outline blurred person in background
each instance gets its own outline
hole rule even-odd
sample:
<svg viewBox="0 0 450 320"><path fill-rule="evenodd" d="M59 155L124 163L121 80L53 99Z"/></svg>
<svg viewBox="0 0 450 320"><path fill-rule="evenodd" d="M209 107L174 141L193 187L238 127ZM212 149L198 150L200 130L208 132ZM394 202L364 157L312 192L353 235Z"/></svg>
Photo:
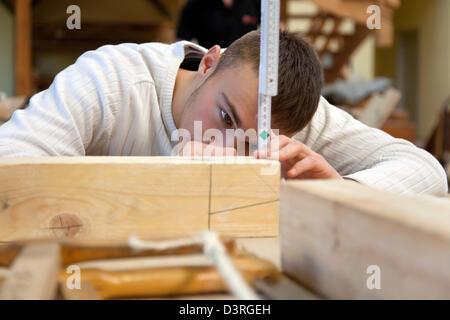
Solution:
<svg viewBox="0 0 450 320"><path fill-rule="evenodd" d="M209 48L217 44L223 48L227 47L235 40L247 33L257 28L260 23L260 18L261 0L188 0L181 13L177 30L177 38L181 40L195 41L203 47Z"/></svg>

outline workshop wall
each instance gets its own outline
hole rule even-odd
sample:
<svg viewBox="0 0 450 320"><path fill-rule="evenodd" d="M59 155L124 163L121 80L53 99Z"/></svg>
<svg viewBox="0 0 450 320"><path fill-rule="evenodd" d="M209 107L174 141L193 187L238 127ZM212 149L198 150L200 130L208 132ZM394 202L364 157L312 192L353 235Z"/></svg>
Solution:
<svg viewBox="0 0 450 320"><path fill-rule="evenodd" d="M405 108L413 114L417 125L417 136L424 140L428 138L435 124L443 102L450 94L450 41L450 0L408 0L402 2L402 6L395 12L394 23L396 34L394 46L387 48L377 48L375 55L375 75L392 78L397 86L401 81L402 75L396 62L400 60L406 61L407 56L417 55L417 67L416 79L417 97L416 106L405 105ZM417 32L417 53L406 50L401 50L399 41L406 32ZM415 66L411 65L406 67L407 71Z"/></svg>

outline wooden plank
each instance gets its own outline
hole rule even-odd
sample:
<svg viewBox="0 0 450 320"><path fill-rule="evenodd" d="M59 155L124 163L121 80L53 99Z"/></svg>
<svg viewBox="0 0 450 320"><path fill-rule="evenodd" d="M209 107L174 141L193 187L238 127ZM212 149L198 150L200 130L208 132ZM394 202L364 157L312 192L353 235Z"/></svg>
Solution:
<svg viewBox="0 0 450 320"><path fill-rule="evenodd" d="M279 189L280 177L277 169L274 174L261 174L260 169L249 164L219 164L212 167L211 178L211 192L210 225L211 229L231 236L243 236L247 237L264 236L278 236L278 219ZM231 175L230 170L239 171L239 174Z"/></svg>
<svg viewBox="0 0 450 320"><path fill-rule="evenodd" d="M287 22L287 16L288 18L287 9L287 0L281 0L280 3L280 22L286 24Z"/></svg>
<svg viewBox="0 0 450 320"><path fill-rule="evenodd" d="M10 271L5 279L0 292L0 299L15 300L46 300L55 298L59 275L60 261L60 250L57 243L38 243L25 246L20 254L14 261L11 267Z"/></svg>
<svg viewBox="0 0 450 320"><path fill-rule="evenodd" d="M281 262L280 241L280 237L269 237L265 238L241 238L236 240L237 245L242 247L245 251L258 257L266 260L272 263L279 270L281 270Z"/></svg>
<svg viewBox="0 0 450 320"><path fill-rule="evenodd" d="M268 280L266 279L262 280L258 279L253 282L253 287L259 292L263 294L263 299L278 300L319 300L320 298L312 293L308 290L298 284L297 282L282 274L277 279L273 280Z"/></svg>
<svg viewBox="0 0 450 320"><path fill-rule="evenodd" d="M163 250L150 248L137 250L131 247L127 244L121 245L114 245L110 244L101 246L96 246L91 244L81 245L74 243L70 243L60 242L61 248L61 262L63 266L74 264L79 264L80 262L87 261L110 259L132 258L152 256L156 256L160 257L168 255L182 255L198 253L203 253L203 245L188 243L178 245L174 247L170 247ZM5 267L9 267L27 242L21 243L15 242L0 248L0 268ZM237 249L234 239L227 237L222 237L221 241L229 254L233 254ZM29 242L35 243L36 239Z"/></svg>
<svg viewBox="0 0 450 320"><path fill-rule="evenodd" d="M82 280L91 282L101 299L143 297L194 294L226 292L227 287L220 273L215 266L210 266L208 260L197 256L193 257L183 257L185 262L190 260L187 266L180 264L174 264L167 259L150 263L149 259L140 262L130 261L136 267L124 270L117 264L111 268L107 266L108 261L102 263L102 268L81 267ZM276 279L279 273L271 263L257 258L241 255L232 258L233 264L241 274L246 281L251 283L255 280L265 278ZM60 282L64 283L68 276L65 272L60 272ZM174 257L168 257L178 263L180 258Z"/></svg>
<svg viewBox="0 0 450 320"><path fill-rule="evenodd" d="M249 207L233 213L233 219L211 223L211 229L220 231L224 234L270 236L278 229L279 162L240 157L231 160L223 158L197 159L162 157L68 157L54 158L0 159L0 208L0 240L5 241L48 238L55 238L92 244L93 240L97 243L125 242L131 234L148 239L156 239L189 236L209 228L209 212L218 211L217 217L243 204ZM274 200L274 205L261 208L261 215L265 217L261 223L260 215L254 213L251 206ZM260 169L271 166L275 168L272 177L261 175ZM243 226L235 229L238 219Z"/></svg>
<svg viewBox="0 0 450 320"><path fill-rule="evenodd" d="M15 89L16 96L26 96L31 94L32 88L31 82L32 80L31 57L31 26L32 22L31 15L31 0L16 0L15 5L15 71L16 75L15 84L16 88Z"/></svg>
<svg viewBox="0 0 450 320"><path fill-rule="evenodd" d="M280 222L282 269L324 297L336 299L450 299L450 205L449 199L428 196L405 196L374 189L351 181L328 180L330 181L292 181L281 184ZM380 289L368 289L367 282L372 274L368 274L367 268L374 265L380 268Z"/></svg>
<svg viewBox="0 0 450 320"><path fill-rule="evenodd" d="M60 289L62 296L65 300L100 300L100 298L97 292L91 282L87 281L81 281L79 289L68 289L68 288L65 282L64 281L60 283Z"/></svg>
<svg viewBox="0 0 450 320"><path fill-rule="evenodd" d="M229 236L242 237L274 237L278 236L278 222L279 200L269 200L267 203L255 205L218 213L212 214L210 220L210 225L211 229L218 232Z"/></svg>
<svg viewBox="0 0 450 320"><path fill-rule="evenodd" d="M381 128L395 109L401 97L401 92L394 88L388 88L385 92L373 94L369 99L360 115L358 116L358 120L371 127Z"/></svg>

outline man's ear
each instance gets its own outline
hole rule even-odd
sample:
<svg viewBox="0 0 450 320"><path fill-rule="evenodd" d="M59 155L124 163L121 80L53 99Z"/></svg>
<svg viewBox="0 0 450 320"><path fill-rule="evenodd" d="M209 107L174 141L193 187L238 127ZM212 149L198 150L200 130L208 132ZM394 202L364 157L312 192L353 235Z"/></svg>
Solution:
<svg viewBox="0 0 450 320"><path fill-rule="evenodd" d="M220 59L221 55L220 50L221 52L221 50L220 46L216 45L209 49L203 57L199 65L198 71L201 75L205 75L209 69L210 70L216 66Z"/></svg>

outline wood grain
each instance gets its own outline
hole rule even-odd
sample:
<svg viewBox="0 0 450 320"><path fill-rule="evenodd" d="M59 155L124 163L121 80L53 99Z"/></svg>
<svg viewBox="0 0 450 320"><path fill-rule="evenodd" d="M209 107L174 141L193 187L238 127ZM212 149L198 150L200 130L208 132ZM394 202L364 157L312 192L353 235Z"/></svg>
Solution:
<svg viewBox="0 0 450 320"><path fill-rule="evenodd" d="M56 295L56 290L58 282L58 277L60 266L60 250L57 243L38 243L25 246L13 263L8 274L1 287L0 294L0 299L15 300L43 300L54 299Z"/></svg>
<svg viewBox="0 0 450 320"><path fill-rule="evenodd" d="M59 285L62 296L65 300L101 300L97 292L91 282L87 281L81 281L79 289L69 289L63 280Z"/></svg>
<svg viewBox="0 0 450 320"><path fill-rule="evenodd" d="M193 294L227 292L227 286L216 267L205 265L205 260L198 257L185 257L192 260L189 266L171 264L167 267L158 267L161 261L153 261L156 263L151 267L143 269L139 268L134 268L130 270L105 270L105 263L103 269L93 268L82 268L81 273L83 281L89 281L93 285L99 296L103 299L119 298L128 297L149 297L154 296L159 297L163 296ZM252 283L255 279L272 278L276 279L278 272L272 264L263 260L251 257L241 256L233 257L233 264L238 270L246 281ZM60 272L60 283L65 283L68 275L64 272Z"/></svg>
<svg viewBox="0 0 450 320"><path fill-rule="evenodd" d="M210 225L211 229L231 236L259 237L260 236L278 236L278 221L279 191L280 177L277 169L274 174L261 174L260 168L250 164L219 164L212 167L211 178L211 192ZM229 174L233 171L239 171L239 174Z"/></svg>
<svg viewBox="0 0 450 320"><path fill-rule="evenodd" d="M219 158L192 159L165 157L63 157L59 158L44 158L0 159L0 241L52 238L90 243L118 243L126 241L131 234L147 239L158 239L189 236L209 228L237 236L270 236L276 234L278 225L279 166L277 162L238 157L232 162ZM216 216L227 216L228 211L233 212L232 219L216 220L215 216L211 224L209 214L213 210L222 212ZM277 170L270 176L262 176L259 169L273 165ZM258 207L259 203L273 201L272 205ZM234 207L243 205L249 207L235 212Z"/></svg>
<svg viewBox="0 0 450 320"><path fill-rule="evenodd" d="M422 195L408 196L385 192L350 181L333 181L292 181L281 185L280 222L282 269L324 297L338 299L450 299L450 203L448 199ZM366 269L371 265L377 265L380 269L381 289L368 289L367 282L369 275Z"/></svg>

